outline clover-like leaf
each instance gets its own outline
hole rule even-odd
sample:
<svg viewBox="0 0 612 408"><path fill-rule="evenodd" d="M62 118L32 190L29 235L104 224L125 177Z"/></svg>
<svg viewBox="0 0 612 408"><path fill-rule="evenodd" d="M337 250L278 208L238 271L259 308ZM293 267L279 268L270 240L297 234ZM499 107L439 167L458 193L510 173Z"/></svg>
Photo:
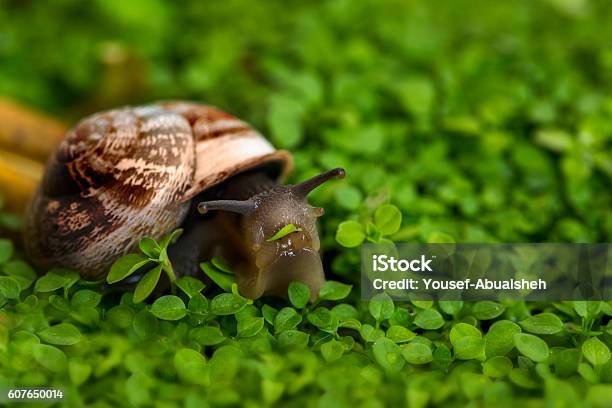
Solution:
<svg viewBox="0 0 612 408"><path fill-rule="evenodd" d="M139 303L145 300L154 290L158 283L161 276L162 265L158 265L150 271L145 274L140 280L137 285L135 290L133 299L135 303Z"/></svg>
<svg viewBox="0 0 612 408"><path fill-rule="evenodd" d="M184 302L179 297L172 295L167 295L159 298L152 305L150 310L153 315L163 320L178 320L184 318L187 312Z"/></svg>
<svg viewBox="0 0 612 408"><path fill-rule="evenodd" d="M345 284L340 282L330 280L325 282L324 286L320 289L319 294L320 299L325 300L339 300L343 299L347 297L351 291L352 285Z"/></svg>
<svg viewBox="0 0 612 408"><path fill-rule="evenodd" d="M109 284L112 284L120 281L128 277L145 265L150 262L150 259L140 254L127 254L114 262L106 279Z"/></svg>
<svg viewBox="0 0 612 408"><path fill-rule="evenodd" d="M400 211L396 206L389 204L384 204L377 208L374 214L374 220L375 224L379 230L383 235L391 235L398 231L401 225L402 215Z"/></svg>
<svg viewBox="0 0 612 408"><path fill-rule="evenodd" d="M39 333L40 336L45 342L56 345L72 345L78 343L81 339L81 334L79 330L74 325L67 323L62 323L52 326L44 330Z"/></svg>
<svg viewBox="0 0 612 408"><path fill-rule="evenodd" d="M206 286L202 281L191 276L184 276L177 280L176 284L190 299L200 293Z"/></svg>
<svg viewBox="0 0 612 408"><path fill-rule="evenodd" d="M520 324L526 331L537 334L554 334L562 331L564 327L563 323L559 317L554 314L550 313L541 313L536 315L528 317L528 318L520 322Z"/></svg>
<svg viewBox="0 0 612 408"><path fill-rule="evenodd" d="M184 230L182 229L177 229L163 237L159 240L159 247L163 249L166 249L171 245L177 242L181 235L183 234Z"/></svg>
<svg viewBox="0 0 612 408"><path fill-rule="evenodd" d="M266 242L272 242L280 239L294 232L298 232L303 231L303 229L294 225L295 224L287 224L281 228L274 234L270 237L266 239Z"/></svg>
<svg viewBox="0 0 612 408"><path fill-rule="evenodd" d="M234 275L229 274L222 271L218 269L208 262L200 264L200 267L205 274L216 284L226 292L231 292L231 286L235 283L235 279Z"/></svg>
<svg viewBox="0 0 612 408"><path fill-rule="evenodd" d="M350 221L345 221L339 224L336 234L336 241L341 245L348 248L356 247L360 245L364 240L366 236L363 225L356 221L348 220Z"/></svg>
<svg viewBox="0 0 612 408"><path fill-rule="evenodd" d="M145 237L140 240L139 245L140 250L148 257L154 259L158 259L160 255L162 249L158 243L151 237Z"/></svg>
<svg viewBox="0 0 612 408"><path fill-rule="evenodd" d="M310 288L305 284L301 282L290 282L288 289L288 296L290 301L296 308L300 309L304 308L307 304L310 298Z"/></svg>
<svg viewBox="0 0 612 408"><path fill-rule="evenodd" d="M582 346L582 352L586 359L592 364L596 366L602 365L608 362L611 357L611 353L607 345L597 338L593 337L584 342Z"/></svg>
<svg viewBox="0 0 612 408"><path fill-rule="evenodd" d="M536 362L542 362L547 360L549 355L549 348L545 341L538 337L530 334L518 333L513 336L515 346L520 353L532 360Z"/></svg>

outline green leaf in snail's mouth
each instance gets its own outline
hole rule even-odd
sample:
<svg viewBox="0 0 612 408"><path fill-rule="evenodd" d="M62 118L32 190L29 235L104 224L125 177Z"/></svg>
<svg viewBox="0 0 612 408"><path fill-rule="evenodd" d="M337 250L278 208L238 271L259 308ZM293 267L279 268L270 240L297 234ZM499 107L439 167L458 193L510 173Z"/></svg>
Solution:
<svg viewBox="0 0 612 408"><path fill-rule="evenodd" d="M279 229L276 233L265 241L269 242L275 241L282 238L291 233L296 232L303 231L302 228L298 227L293 224L288 224L283 227Z"/></svg>

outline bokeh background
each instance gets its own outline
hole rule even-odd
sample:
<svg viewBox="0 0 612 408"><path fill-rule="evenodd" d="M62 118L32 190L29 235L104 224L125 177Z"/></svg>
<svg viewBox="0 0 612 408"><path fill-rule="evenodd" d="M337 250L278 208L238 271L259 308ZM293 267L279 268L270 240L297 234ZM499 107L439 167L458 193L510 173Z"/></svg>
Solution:
<svg viewBox="0 0 612 408"><path fill-rule="evenodd" d="M403 214L401 229L384 239L430 242L609 242L612 235L612 6L605 0L462 1L249 1L69 0L50 2L0 0L0 97L47 114L67 126L96 111L162 99L186 99L211 103L253 124L278 146L293 151L296 159L294 181L331 167L346 166L348 178L317 191L312 202L327 208L321 227L326 266L332 276L345 282L359 284L359 251L338 244L334 237L341 221L356 221L363 229L350 232L345 246L383 239L369 221L380 203L393 203ZM320 378L340 384L330 391L323 382L310 394L335 407L349 401L375 404L396 399L380 394L369 399L341 381L347 375L326 373ZM103 374L96 385L100 395L106 387L119 386ZM506 317L516 319L529 313L524 305L518 306ZM543 394L543 384L527 391L528 399ZM18 220L4 216L6 226L18 230ZM383 387L367 376L368 387ZM598 401L612 396L608 387ZM419 394L410 401L419 407Z"/></svg>
<svg viewBox="0 0 612 408"><path fill-rule="evenodd" d="M612 16L607 1L553 0L505 2L473 1L446 1L433 3L421 1L270 1L263 4L232 0L220 2L108 1L47 3L2 0L0 10L0 95L49 112L67 125L92 112L128 104L176 98L208 102L250 121L281 147L294 150L298 159L298 172L312 173L311 167L347 166L351 178L336 194L340 208L354 212L366 199L379 194L389 194L426 239L430 232L442 230L462 240L541 241L607 241L612 233L611 201L612 67Z"/></svg>

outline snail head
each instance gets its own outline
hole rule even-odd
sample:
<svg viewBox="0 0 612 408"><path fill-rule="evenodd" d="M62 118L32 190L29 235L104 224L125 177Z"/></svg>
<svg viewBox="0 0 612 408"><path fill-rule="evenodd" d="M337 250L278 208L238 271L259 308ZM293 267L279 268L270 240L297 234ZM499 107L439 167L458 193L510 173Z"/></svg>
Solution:
<svg viewBox="0 0 612 408"><path fill-rule="evenodd" d="M317 229L316 220L324 214L324 210L310 205L307 199L309 193L322 184L334 178L342 178L346 175L344 169L337 168L320 174L301 183L293 185L278 186L255 195L246 200L223 200L203 202L198 205L199 212L203 214L214 210L234 212L241 215L241 226L246 248L250 256L249 265L238 266L236 272L239 289L243 295L252 298L257 298L265 294L269 295L286 296L287 286L293 281L301 281L311 288L311 300L315 299L325 280L322 263L319 254L320 243Z"/></svg>

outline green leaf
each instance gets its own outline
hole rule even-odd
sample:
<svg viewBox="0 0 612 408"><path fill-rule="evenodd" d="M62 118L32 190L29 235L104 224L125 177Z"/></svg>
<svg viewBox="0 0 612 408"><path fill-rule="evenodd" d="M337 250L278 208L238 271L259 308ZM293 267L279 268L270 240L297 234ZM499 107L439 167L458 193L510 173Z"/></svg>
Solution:
<svg viewBox="0 0 612 408"><path fill-rule="evenodd" d="M415 300L411 300L411 303L421 309L428 309L433 307L434 303L433 301L429 300L421 300L423 301Z"/></svg>
<svg viewBox="0 0 612 408"><path fill-rule="evenodd" d="M487 357L491 357L499 355L505 355L511 351L514 347L514 334L521 332L521 328L516 324L508 320L503 320L496 322L490 327L488 332L485 336L486 344L486 353Z"/></svg>
<svg viewBox="0 0 612 408"><path fill-rule="evenodd" d="M211 260L210 263L216 268L222 272L233 275L233 272L229 266L223 259L218 256L214 256Z"/></svg>
<svg viewBox="0 0 612 408"><path fill-rule="evenodd" d="M323 307L319 307L314 310L308 313L307 318L308 322L321 329L328 328L332 323L333 319L332 315L328 308Z"/></svg>
<svg viewBox="0 0 612 408"><path fill-rule="evenodd" d="M284 331L278 335L278 344L280 348L285 348L300 349L304 348L308 345L309 339L309 334L298 330L288 330Z"/></svg>
<svg viewBox="0 0 612 408"><path fill-rule="evenodd" d="M453 326L450 332L449 337L451 344L455 345L458 341L460 339L464 337L470 336L480 338L482 337L482 333L475 327L469 324L463 323L458 323Z"/></svg>
<svg viewBox="0 0 612 408"><path fill-rule="evenodd" d="M159 259L162 249L158 243L154 239L150 237L145 237L140 240L139 245L140 250L148 257L154 259Z"/></svg>
<svg viewBox="0 0 612 408"><path fill-rule="evenodd" d="M0 276L0 295L8 299L15 299L19 298L21 290L19 283L17 280L11 277L4 276Z"/></svg>
<svg viewBox="0 0 612 408"><path fill-rule="evenodd" d="M231 292L231 288L234 283L235 285L235 279L233 275L225 273L211 265L213 264L207 262L200 264L200 267L207 276L218 286L227 292Z"/></svg>
<svg viewBox="0 0 612 408"><path fill-rule="evenodd" d="M433 357L431 348L424 344L420 343L410 343L402 346L402 355L405 360L409 363L415 365L419 365L426 364L433 361Z"/></svg>
<svg viewBox="0 0 612 408"><path fill-rule="evenodd" d="M435 88L429 79L425 77L413 76L409 76L394 84L394 90L397 94L403 108L409 113L422 120L427 118L435 100Z"/></svg>
<svg viewBox="0 0 612 408"><path fill-rule="evenodd" d="M203 384L203 382L206 377L206 359L202 354L194 350L186 348L179 348L174 356L173 363L176 372L181 380L188 383Z"/></svg>
<svg viewBox="0 0 612 408"><path fill-rule="evenodd" d="M171 245L177 242L181 235L183 234L184 230L182 229L177 229L172 232L161 238L159 242L159 247L163 249L166 249Z"/></svg>
<svg viewBox="0 0 612 408"><path fill-rule="evenodd" d="M127 254L114 262L106 279L108 284L112 284L120 281L126 278L151 261L148 258L139 254Z"/></svg>
<svg viewBox="0 0 612 408"><path fill-rule="evenodd" d="M336 340L333 339L321 345L321 353L326 362L332 362L337 360L341 358L344 352L344 344Z"/></svg>
<svg viewBox="0 0 612 408"><path fill-rule="evenodd" d="M581 358L581 354L580 350L576 349L565 349L553 355L553 363L555 374L559 377L568 377L576 372L580 363Z"/></svg>
<svg viewBox="0 0 612 408"><path fill-rule="evenodd" d="M460 374L459 380L458 382L463 393L468 399L473 401L479 398L483 395L486 390L490 389L491 383L488 377L481 374L469 372L465 372Z"/></svg>
<svg viewBox="0 0 612 408"><path fill-rule="evenodd" d="M79 276L76 272L60 268L54 268L46 274L38 279L35 284L34 292L50 292L61 288L68 289L79 280Z"/></svg>
<svg viewBox="0 0 612 408"><path fill-rule="evenodd" d="M56 295L52 295L48 297L49 301L49 305L50 304L57 309L62 311L69 312L70 310L70 306L67 300L64 298L60 296Z"/></svg>
<svg viewBox="0 0 612 408"><path fill-rule="evenodd" d="M182 319L187 313L184 302L178 297L173 295L167 295L159 298L152 305L150 310L153 315L160 319L173 321Z"/></svg>
<svg viewBox="0 0 612 408"><path fill-rule="evenodd" d="M83 308L90 308L98 306L102 298L102 294L91 290L86 289L75 292L70 301L70 307L74 309Z"/></svg>
<svg viewBox="0 0 612 408"><path fill-rule="evenodd" d="M161 276L162 265L158 265L150 271L145 274L140 280L137 285L135 290L133 299L134 303L139 303L145 300L154 290L158 283Z"/></svg>
<svg viewBox="0 0 612 408"><path fill-rule="evenodd" d="M335 238L338 243L344 247L351 248L359 246L364 240L366 235L364 230L363 225L355 221L349 220L340 223L336 232Z"/></svg>
<svg viewBox="0 0 612 408"><path fill-rule="evenodd" d="M331 311L336 316L341 320L354 319L359 319L359 313L355 307L349 304L345 303L341 303L334 306Z"/></svg>
<svg viewBox="0 0 612 408"><path fill-rule="evenodd" d="M282 148L291 148L299 144L303 137L302 122L302 117L304 113L304 108L301 102L293 97L281 94L275 94L270 97L270 104L267 116L267 121L272 139L276 145Z"/></svg>
<svg viewBox="0 0 612 408"><path fill-rule="evenodd" d="M443 312L449 315L455 316L456 315L462 310L464 303L463 301L444 301L442 300L438 302L440 310Z"/></svg>
<svg viewBox="0 0 612 408"><path fill-rule="evenodd" d="M378 321L382 321L391 318L395 309L393 301L386 293L382 293L373 297L370 301L368 306L371 315Z"/></svg>
<svg viewBox="0 0 612 408"><path fill-rule="evenodd" d="M218 295L212 299L211 304L210 311L215 315L221 316L222 315L232 315L237 313L249 304L249 301L241 296L233 293L225 293Z"/></svg>
<svg viewBox="0 0 612 408"><path fill-rule="evenodd" d="M396 206L389 204L384 204L377 208L374 214L374 222L375 224L382 234L387 236L396 233L400 228L402 219L402 215L400 211Z"/></svg>
<svg viewBox="0 0 612 408"><path fill-rule="evenodd" d="M587 381L593 384L599 382L599 378L597 374L591 365L585 362L583 362L579 364L577 372Z"/></svg>
<svg viewBox="0 0 612 408"><path fill-rule="evenodd" d="M382 329L376 328L368 324L362 324L360 330L360 334L363 339L367 342L374 342L382 337L386 336Z"/></svg>
<svg viewBox="0 0 612 408"><path fill-rule="evenodd" d="M14 260L6 263L2 268L5 274L13 278L18 281L21 290L24 290L31 286L31 284L35 281L37 277L36 273L33 268L23 261L19 260Z"/></svg>
<svg viewBox="0 0 612 408"><path fill-rule="evenodd" d="M582 346L582 352L586 359L592 364L596 366L605 364L610 360L611 354L609 349L607 345L594 336L585 341Z"/></svg>
<svg viewBox="0 0 612 408"><path fill-rule="evenodd" d="M373 345L372 349L375 359L378 363L385 371L393 373L401 370L405 363L404 359L402 359L402 351L399 346L389 339L385 337L380 337Z"/></svg>
<svg viewBox="0 0 612 408"><path fill-rule="evenodd" d="M559 332L563 330L564 326L562 321L555 314L549 313L542 313L529 317L519 323L526 331L537 334L554 334Z"/></svg>
<svg viewBox="0 0 612 408"><path fill-rule="evenodd" d="M519 387L534 390L541 389L541 384L535 376L533 372L526 368L513 368L509 375L511 382Z"/></svg>
<svg viewBox="0 0 612 408"><path fill-rule="evenodd" d="M301 282L291 282L288 287L288 295L289 299L293 306L299 309L304 308L307 304L310 298L310 288L305 284Z"/></svg>
<svg viewBox="0 0 612 408"><path fill-rule="evenodd" d="M513 336L515 346L520 353L532 360L536 362L543 362L548 359L549 353L548 345L540 338L530 334L518 333Z"/></svg>
<svg viewBox="0 0 612 408"><path fill-rule="evenodd" d="M158 330L159 325L159 321L145 308L136 314L133 320L133 328L137 335L141 338L148 338L156 334Z"/></svg>
<svg viewBox="0 0 612 408"><path fill-rule="evenodd" d="M66 370L68 362L66 355L63 351L53 346L44 344L37 344L32 347L32 351L34 358L40 365L49 370L55 372L62 372Z"/></svg>
<svg viewBox="0 0 612 408"><path fill-rule="evenodd" d="M272 242L280 239L294 232L298 232L303 231L303 229L294 225L295 224L287 224L281 228L273 235L267 239L266 238L266 242Z"/></svg>
<svg viewBox="0 0 612 408"><path fill-rule="evenodd" d="M176 285L190 298L191 298L197 295L205 288L205 284L202 281L191 276L185 276L177 280Z"/></svg>
<svg viewBox="0 0 612 408"><path fill-rule="evenodd" d="M508 358L504 356L495 356L483 363L483 373L489 377L498 378L503 377L509 374L513 367L512 361Z"/></svg>
<svg viewBox="0 0 612 408"><path fill-rule="evenodd" d="M189 333L189 339L194 341L202 345L206 346L210 346L222 343L225 339L225 337L221 330L217 327L213 326L202 326L192 329Z"/></svg>
<svg viewBox="0 0 612 408"><path fill-rule="evenodd" d="M361 204L363 200L363 196L360 190L352 185L345 185L337 187L334 192L334 196L338 205L343 208L350 210L354 210L358 208Z"/></svg>
<svg viewBox="0 0 612 408"><path fill-rule="evenodd" d="M439 328L443 326L445 322L441 314L437 310L433 309L425 309L418 312L415 318L414 323L419 327L428 330L434 330Z"/></svg>
<svg viewBox="0 0 612 408"><path fill-rule="evenodd" d="M84 383L88 380L90 376L92 371L92 367L80 359L73 358L68 361L68 370L70 378L73 384L80 385Z"/></svg>
<svg viewBox="0 0 612 408"><path fill-rule="evenodd" d="M349 294L353 286L334 281L329 280L325 282L324 286L319 290L319 296L321 300L340 300L346 298Z"/></svg>
<svg viewBox="0 0 612 408"><path fill-rule="evenodd" d="M39 335L45 342L56 345L72 345L78 343L81 339L81 334L79 330L73 325L68 323L62 323L50 327L40 332Z"/></svg>
<svg viewBox="0 0 612 408"><path fill-rule="evenodd" d="M474 359L484 361L486 357L485 350L485 340L479 336L474 336L469 335L465 336L462 336L456 339L453 346L455 357L460 360L470 360Z"/></svg>
<svg viewBox="0 0 612 408"><path fill-rule="evenodd" d="M339 327L342 328L352 329L357 330L361 330L361 322L356 319L350 318L348 319L339 319Z"/></svg>
<svg viewBox="0 0 612 408"><path fill-rule="evenodd" d="M6 262L12 257L14 250L14 249L13 245L11 241L7 239L0 239L0 264L2 264Z"/></svg>
<svg viewBox="0 0 612 408"><path fill-rule="evenodd" d="M265 322L263 317L250 317L245 319L238 321L237 328L237 333L240 338L247 338L252 337L256 335L263 329Z"/></svg>
<svg viewBox="0 0 612 408"><path fill-rule="evenodd" d="M409 341L416 337L416 334L408 329L402 326L396 325L392 325L387 331L386 336L394 342L397 343L401 343Z"/></svg>
<svg viewBox="0 0 612 408"><path fill-rule="evenodd" d="M479 320L489 320L493 319L497 317L503 313L505 309L502 305L496 302L490 301L480 301L475 303L472 309L473 315Z"/></svg>
<svg viewBox="0 0 612 408"><path fill-rule="evenodd" d="M268 323L272 325L274 324L275 317L279 311L274 308L268 305L269 304L264 304L262 307L262 314L264 318Z"/></svg>
<svg viewBox="0 0 612 408"><path fill-rule="evenodd" d="M433 362L436 367L445 371L446 371L453 361L451 350L445 345L441 345L435 349L433 353Z"/></svg>
<svg viewBox="0 0 612 408"><path fill-rule="evenodd" d="M106 321L111 324L120 328L125 329L131 326L134 316L134 310L126 305L119 305L114 307L107 311L106 316Z"/></svg>
<svg viewBox="0 0 612 408"><path fill-rule="evenodd" d="M601 308L601 302L597 301L574 301L574 309L578 315L584 318L594 317L600 312Z"/></svg>
<svg viewBox="0 0 612 408"><path fill-rule="evenodd" d="M298 324L302 321L302 317L297 313L295 309L289 307L285 307L279 311L276 315L274 319L274 327L276 332L279 333L287 330L291 330L296 328Z"/></svg>
<svg viewBox="0 0 612 408"><path fill-rule="evenodd" d="M209 304L208 299L201 294L197 294L189 300L188 304L188 308L189 312L193 313L200 316L206 316L209 312Z"/></svg>

